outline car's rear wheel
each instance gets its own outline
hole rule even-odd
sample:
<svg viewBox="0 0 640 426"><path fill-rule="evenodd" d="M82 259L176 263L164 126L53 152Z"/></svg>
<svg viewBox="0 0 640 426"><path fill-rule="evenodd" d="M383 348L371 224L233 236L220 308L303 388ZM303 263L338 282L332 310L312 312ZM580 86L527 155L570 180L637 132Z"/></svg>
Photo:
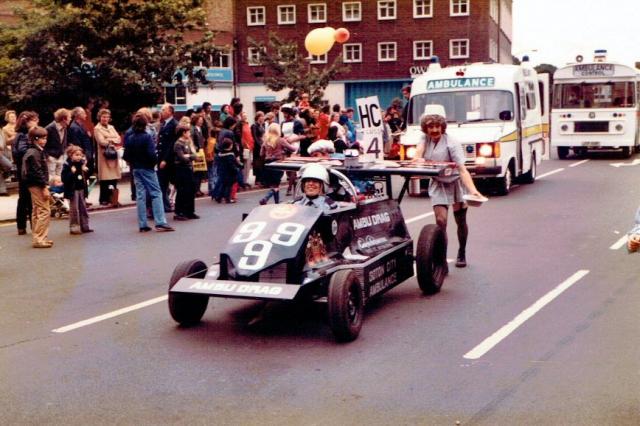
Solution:
<svg viewBox="0 0 640 426"><path fill-rule="evenodd" d="M446 255L447 247L446 236L443 230L439 226L430 224L423 227L418 240L416 254L416 268L418 284L423 293L428 295L438 293L442 286L443 282L448 270Z"/></svg>
<svg viewBox="0 0 640 426"><path fill-rule="evenodd" d="M349 270L340 270L333 275L330 280L328 294L328 307L329 325L337 341L342 342L349 342L355 340L358 336L362 327L364 310L364 293L362 285L353 271Z"/></svg>
<svg viewBox="0 0 640 426"><path fill-rule="evenodd" d="M169 310L172 318L182 326L190 326L199 322L204 314L207 307L209 297L204 295L199 295L169 292L168 299ZM205 263L199 260L189 260L181 263L176 266L171 277L169 287L170 291L180 279L184 277L195 278L205 278L207 271L207 267Z"/></svg>

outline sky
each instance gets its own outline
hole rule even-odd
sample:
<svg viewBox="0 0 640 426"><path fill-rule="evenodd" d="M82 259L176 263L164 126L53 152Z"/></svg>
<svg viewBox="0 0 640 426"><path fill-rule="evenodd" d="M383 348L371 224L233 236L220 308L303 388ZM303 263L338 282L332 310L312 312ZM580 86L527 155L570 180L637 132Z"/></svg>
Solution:
<svg viewBox="0 0 640 426"><path fill-rule="evenodd" d="M630 65L640 61L640 0L513 0L513 30L512 51L513 55L521 58L523 54L528 54L533 65L544 63L561 66L574 61L578 54L582 55L585 61L593 60L593 50L606 48L608 60Z"/></svg>

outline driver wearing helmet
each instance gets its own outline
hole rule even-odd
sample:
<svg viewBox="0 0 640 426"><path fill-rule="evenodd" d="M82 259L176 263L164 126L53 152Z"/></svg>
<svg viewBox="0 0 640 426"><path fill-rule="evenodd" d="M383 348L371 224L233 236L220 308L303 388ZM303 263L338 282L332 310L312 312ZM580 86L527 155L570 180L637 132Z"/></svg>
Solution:
<svg viewBox="0 0 640 426"><path fill-rule="evenodd" d="M453 208L453 215L457 225L457 233L459 244L459 248L455 263L455 267L463 267L467 266L466 255L466 245L468 233L468 227L466 218L467 206L463 198L463 186L469 194L481 196L475 185L471 176L465 166L465 157L461 144L446 133L447 124L445 119L446 115L444 109L441 105L429 105L425 108L425 112L420 121L421 129L424 134L422 140L417 146L415 157L417 161L429 160L456 163L459 174L441 177L433 177L430 181L428 191L431 199L437 225L446 233L448 212L449 206Z"/></svg>
<svg viewBox="0 0 640 426"><path fill-rule="evenodd" d="M337 203L332 199L325 195L325 188L330 185L328 172L326 168L321 165L312 163L303 168L301 172L301 187L303 192L302 196L294 200L294 204L300 205L311 206L321 209L326 213L337 208Z"/></svg>

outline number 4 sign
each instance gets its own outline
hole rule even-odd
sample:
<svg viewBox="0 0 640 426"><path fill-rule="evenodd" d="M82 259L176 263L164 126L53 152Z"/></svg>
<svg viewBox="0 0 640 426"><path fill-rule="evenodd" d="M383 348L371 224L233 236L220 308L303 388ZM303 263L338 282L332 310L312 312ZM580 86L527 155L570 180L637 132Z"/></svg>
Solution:
<svg viewBox="0 0 640 426"><path fill-rule="evenodd" d="M379 101L377 96L371 96L369 97L356 99L357 106L363 133L362 142L365 154L373 155L377 159L383 158L383 121Z"/></svg>

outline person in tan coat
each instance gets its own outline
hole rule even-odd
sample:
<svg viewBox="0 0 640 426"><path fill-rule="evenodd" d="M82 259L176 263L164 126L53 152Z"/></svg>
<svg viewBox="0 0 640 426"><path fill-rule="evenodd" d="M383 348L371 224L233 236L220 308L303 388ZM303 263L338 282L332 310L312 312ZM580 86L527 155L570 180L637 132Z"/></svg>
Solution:
<svg viewBox="0 0 640 426"><path fill-rule="evenodd" d="M119 204L117 200L117 183L121 176L121 172L118 158L114 159L107 159L105 156L105 151L110 144L117 148L122 144L120 136L114 127L110 124L111 118L111 112L107 109L101 109L98 113L98 123L94 128L94 134L97 145L97 159L98 177L100 184L100 190L99 199L100 205L111 205L116 208Z"/></svg>

